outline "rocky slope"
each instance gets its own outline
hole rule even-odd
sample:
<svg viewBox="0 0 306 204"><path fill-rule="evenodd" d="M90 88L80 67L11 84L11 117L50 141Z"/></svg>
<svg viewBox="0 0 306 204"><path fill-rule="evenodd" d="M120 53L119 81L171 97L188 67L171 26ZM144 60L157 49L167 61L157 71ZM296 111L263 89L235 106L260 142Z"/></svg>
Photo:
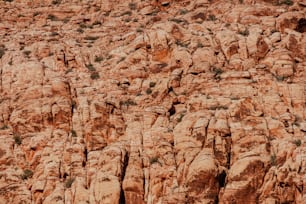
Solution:
<svg viewBox="0 0 306 204"><path fill-rule="evenodd" d="M306 198L306 114L305 110L306 68L306 2L302 0L234 0L230 1L214 0L128 0L0 0L0 203L69 203L73 204L92 203L162 204L207 203L247 204L251 203L274 204L303 203Z"/></svg>

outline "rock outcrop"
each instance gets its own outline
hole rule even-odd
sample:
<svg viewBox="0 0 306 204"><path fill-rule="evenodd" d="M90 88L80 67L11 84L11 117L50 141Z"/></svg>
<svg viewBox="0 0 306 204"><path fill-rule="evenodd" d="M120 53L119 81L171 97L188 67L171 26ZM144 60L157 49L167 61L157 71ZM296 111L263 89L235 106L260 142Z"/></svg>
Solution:
<svg viewBox="0 0 306 204"><path fill-rule="evenodd" d="M306 23L306 5L304 0L236 0L232 1L210 0L128 0L92 0L88 1L70 0L1 0L0 5L0 143L0 204L29 203L113 204L211 203L237 204L244 203L283 204L288 203L303 204L306 198L306 94Z"/></svg>

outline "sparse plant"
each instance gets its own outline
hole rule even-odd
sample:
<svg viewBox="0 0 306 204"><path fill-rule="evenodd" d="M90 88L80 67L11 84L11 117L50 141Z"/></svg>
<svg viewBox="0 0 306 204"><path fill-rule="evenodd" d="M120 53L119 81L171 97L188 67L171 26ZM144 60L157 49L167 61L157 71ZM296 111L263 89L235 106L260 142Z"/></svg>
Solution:
<svg viewBox="0 0 306 204"><path fill-rule="evenodd" d="M186 23L186 20L182 19L174 18L169 18L168 20L179 24L182 23Z"/></svg>
<svg viewBox="0 0 306 204"><path fill-rule="evenodd" d="M90 77L92 78L90 79L96 80L94 79L99 79L100 77L99 73L97 72L93 72Z"/></svg>
<svg viewBox="0 0 306 204"><path fill-rule="evenodd" d="M143 32L143 29L139 28L138 29L137 27L136 32Z"/></svg>
<svg viewBox="0 0 306 204"><path fill-rule="evenodd" d="M56 36L60 34L56 32L51 32L50 36Z"/></svg>
<svg viewBox="0 0 306 204"><path fill-rule="evenodd" d="M127 58L125 57L120 57L120 59L116 62L119 63L125 60Z"/></svg>
<svg viewBox="0 0 306 204"><path fill-rule="evenodd" d="M70 188L72 185L75 179L73 178L68 178L65 183L65 187L68 188Z"/></svg>
<svg viewBox="0 0 306 204"><path fill-rule="evenodd" d="M85 31L81 28L79 28L78 27L77 32L82 33Z"/></svg>
<svg viewBox="0 0 306 204"><path fill-rule="evenodd" d="M295 117L295 121L294 119L293 125L300 126L300 123L301 119L298 115L294 115Z"/></svg>
<svg viewBox="0 0 306 204"><path fill-rule="evenodd" d="M99 56L96 56L95 58L95 62L99 62L103 61L103 57Z"/></svg>
<svg viewBox="0 0 306 204"><path fill-rule="evenodd" d="M59 20L55 15L51 14L49 14L47 18L48 19L52 21L58 21Z"/></svg>
<svg viewBox="0 0 306 204"><path fill-rule="evenodd" d="M37 11L33 13L33 17L37 16L41 14L42 13Z"/></svg>
<svg viewBox="0 0 306 204"><path fill-rule="evenodd" d="M4 130L9 128L8 127L5 123L0 129L0 130Z"/></svg>
<svg viewBox="0 0 306 204"><path fill-rule="evenodd" d="M176 40L176 45L178 45L178 46L187 48L189 44L190 43L183 42L179 40Z"/></svg>
<svg viewBox="0 0 306 204"><path fill-rule="evenodd" d="M284 81L285 79L285 77L283 76L275 76L275 78L276 78L278 82Z"/></svg>
<svg viewBox="0 0 306 204"><path fill-rule="evenodd" d="M214 16L216 15L210 14L208 17L209 22L210 21L214 21L218 19Z"/></svg>
<svg viewBox="0 0 306 204"><path fill-rule="evenodd" d="M29 57L31 53L32 52L28 50L24 50L26 51L23 51L23 53L26 57L30 58Z"/></svg>
<svg viewBox="0 0 306 204"><path fill-rule="evenodd" d="M131 10L133 10L137 9L137 4L132 2L128 4L128 5Z"/></svg>
<svg viewBox="0 0 306 204"><path fill-rule="evenodd" d="M246 27L246 29L242 31L239 31L239 34L244 36L248 36L249 35L249 31Z"/></svg>
<svg viewBox="0 0 306 204"><path fill-rule="evenodd" d="M239 97L234 96L229 99L233 100L239 100Z"/></svg>
<svg viewBox="0 0 306 204"><path fill-rule="evenodd" d="M150 95L152 92L152 90L153 89L149 88L146 90L146 94Z"/></svg>
<svg viewBox="0 0 306 204"><path fill-rule="evenodd" d="M189 11L186 9L182 9L179 11L180 15L184 15L188 13Z"/></svg>
<svg viewBox="0 0 306 204"><path fill-rule="evenodd" d="M124 15L131 16L132 14L132 12L130 11L126 11L122 13L121 16L126 16Z"/></svg>
<svg viewBox="0 0 306 204"><path fill-rule="evenodd" d="M0 45L0 59L4 56L5 52L5 48L4 45Z"/></svg>
<svg viewBox="0 0 306 204"><path fill-rule="evenodd" d="M89 71L96 71L95 67L91 64L87 64L86 66Z"/></svg>
<svg viewBox="0 0 306 204"><path fill-rule="evenodd" d="M150 82L149 85L151 88L155 87L156 83L154 82Z"/></svg>
<svg viewBox="0 0 306 204"><path fill-rule="evenodd" d="M272 156L271 154L270 161L270 162L272 166L276 166L277 164L277 158L275 154L273 154Z"/></svg>
<svg viewBox="0 0 306 204"><path fill-rule="evenodd" d="M14 140L17 145L21 145L22 143L22 139L19 134L15 134L13 137Z"/></svg>
<svg viewBox="0 0 306 204"><path fill-rule="evenodd" d="M129 99L125 101L120 101L120 102L121 107L123 105L129 106L130 105L134 106L138 104L137 103L131 99Z"/></svg>
<svg viewBox="0 0 306 204"><path fill-rule="evenodd" d="M158 157L154 157L150 158L150 164L153 164L158 162Z"/></svg>
<svg viewBox="0 0 306 204"><path fill-rule="evenodd" d="M100 37L95 36L87 36L84 38L85 40L94 41L96 40Z"/></svg>
<svg viewBox="0 0 306 204"><path fill-rule="evenodd" d="M184 113L181 113L177 119L177 121L178 123L182 121L182 120L185 115Z"/></svg>
<svg viewBox="0 0 306 204"><path fill-rule="evenodd" d="M295 3L291 0L282 0L278 2L279 5L283 5L284 4L290 6L294 4Z"/></svg>
<svg viewBox="0 0 306 204"><path fill-rule="evenodd" d="M101 22L100 21L96 21L95 22L94 21L92 25L94 26L97 25L101 25Z"/></svg>
<svg viewBox="0 0 306 204"><path fill-rule="evenodd" d="M81 28L87 28L87 25L84 23L80 23L79 26Z"/></svg>
<svg viewBox="0 0 306 204"><path fill-rule="evenodd" d="M70 20L70 18L66 17L68 18L64 18L63 21L64 23L68 23Z"/></svg>
<svg viewBox="0 0 306 204"><path fill-rule="evenodd" d="M301 146L302 143L300 139L296 139L298 140L294 140L293 142L297 147Z"/></svg>
<svg viewBox="0 0 306 204"><path fill-rule="evenodd" d="M77 137L77 135L76 131L72 129L71 132L71 136L73 137Z"/></svg>
<svg viewBox="0 0 306 204"><path fill-rule="evenodd" d="M61 3L61 0L53 0L52 3L53 5L57 5Z"/></svg>
<svg viewBox="0 0 306 204"><path fill-rule="evenodd" d="M203 48L204 47L202 43L200 42L197 43L197 48Z"/></svg>
<svg viewBox="0 0 306 204"><path fill-rule="evenodd" d="M229 108L227 106L219 105L214 105L212 106L211 106L207 109L212 110L219 110L224 109L222 110L226 110Z"/></svg>
<svg viewBox="0 0 306 204"><path fill-rule="evenodd" d="M22 179L25 180L32 177L33 175L33 174L32 170L28 169L25 169L22 175L21 176Z"/></svg>
<svg viewBox="0 0 306 204"><path fill-rule="evenodd" d="M215 79L220 79L220 75L224 72L222 69L215 67L214 68L213 66L212 71L214 74Z"/></svg>

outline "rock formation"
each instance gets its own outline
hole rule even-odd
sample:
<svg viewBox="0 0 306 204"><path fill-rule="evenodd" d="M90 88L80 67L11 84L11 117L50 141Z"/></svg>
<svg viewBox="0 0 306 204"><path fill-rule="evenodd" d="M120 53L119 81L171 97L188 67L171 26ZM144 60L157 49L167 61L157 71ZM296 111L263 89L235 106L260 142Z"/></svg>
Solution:
<svg viewBox="0 0 306 204"><path fill-rule="evenodd" d="M306 2L301 0L127 0L0 0L0 204L54 204L114 204L118 203L137 204L208 204L212 203L229 204L303 204L306 198L306 91Z"/></svg>

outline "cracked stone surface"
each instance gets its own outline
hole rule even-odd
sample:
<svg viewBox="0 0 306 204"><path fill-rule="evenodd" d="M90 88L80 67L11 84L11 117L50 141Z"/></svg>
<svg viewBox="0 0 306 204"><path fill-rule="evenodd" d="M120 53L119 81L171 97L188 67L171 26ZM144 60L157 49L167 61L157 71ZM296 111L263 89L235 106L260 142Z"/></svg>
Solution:
<svg viewBox="0 0 306 204"><path fill-rule="evenodd" d="M306 3L302 0L285 1L279 0L235 0L231 1L215 0L87 0L1 0L0 6L0 204L56 203L61 204L113 204L117 203L138 204L181 204L185 203L222 204L258 203L265 204L303 204L306 198L306 59Z"/></svg>

